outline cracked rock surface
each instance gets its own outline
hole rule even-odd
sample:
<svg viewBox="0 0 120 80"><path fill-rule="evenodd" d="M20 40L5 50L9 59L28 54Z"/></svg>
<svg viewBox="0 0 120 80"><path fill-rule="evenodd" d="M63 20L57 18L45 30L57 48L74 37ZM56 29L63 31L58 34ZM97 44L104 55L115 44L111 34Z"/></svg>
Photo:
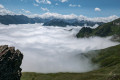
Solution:
<svg viewBox="0 0 120 80"><path fill-rule="evenodd" d="M23 55L19 50L15 50L15 47L8 47L8 45L3 45L1 46L0 47L0 80L20 80L21 76L21 73L22 69L20 67L22 63Z"/></svg>

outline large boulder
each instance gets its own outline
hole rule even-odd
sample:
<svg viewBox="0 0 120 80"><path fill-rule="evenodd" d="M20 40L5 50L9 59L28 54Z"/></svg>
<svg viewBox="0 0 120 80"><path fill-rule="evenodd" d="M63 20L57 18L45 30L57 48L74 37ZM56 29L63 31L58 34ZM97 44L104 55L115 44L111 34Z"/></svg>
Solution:
<svg viewBox="0 0 120 80"><path fill-rule="evenodd" d="M21 71L22 69L20 67L22 62L23 56L23 55L19 50L15 50L15 47L8 47L8 45L2 45L4 46L0 46L0 80L20 80L21 76Z"/></svg>

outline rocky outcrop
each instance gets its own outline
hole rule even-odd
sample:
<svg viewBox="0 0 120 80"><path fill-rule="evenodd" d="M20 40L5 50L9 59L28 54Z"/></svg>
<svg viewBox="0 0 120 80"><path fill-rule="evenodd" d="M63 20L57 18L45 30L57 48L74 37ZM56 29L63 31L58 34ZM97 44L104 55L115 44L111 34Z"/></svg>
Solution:
<svg viewBox="0 0 120 80"><path fill-rule="evenodd" d="M90 34L94 31L89 27L83 27L76 36L77 36L77 38L89 37L90 35L88 34Z"/></svg>
<svg viewBox="0 0 120 80"><path fill-rule="evenodd" d="M20 80L21 75L21 71L22 69L20 68L21 62L22 64L23 55L19 50L15 50L15 47L8 47L8 45L2 45L4 46L0 46L0 80Z"/></svg>
<svg viewBox="0 0 120 80"><path fill-rule="evenodd" d="M120 34L118 35L113 35L111 39L113 41L119 41L120 43Z"/></svg>
<svg viewBox="0 0 120 80"><path fill-rule="evenodd" d="M120 80L120 75L112 74L114 75L109 76L107 80Z"/></svg>

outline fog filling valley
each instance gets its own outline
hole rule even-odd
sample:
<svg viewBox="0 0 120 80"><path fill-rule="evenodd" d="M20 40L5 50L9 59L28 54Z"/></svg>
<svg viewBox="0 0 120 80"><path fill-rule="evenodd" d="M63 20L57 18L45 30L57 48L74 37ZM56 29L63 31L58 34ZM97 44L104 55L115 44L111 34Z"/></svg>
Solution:
<svg viewBox="0 0 120 80"><path fill-rule="evenodd" d="M96 68L97 68L97 66L92 64L90 60L87 58L82 58L80 54L91 50L103 49L112 46L117 45L118 43L110 41L109 38L110 37L104 38L97 37L89 38L77 39L75 36L77 33L81 28L82 27L67 26L69 27L57 27L47 26L43 26L40 24L29 24L11 25L4 25L0 24L0 45L5 45L14 46L21 51L24 55L24 57L22 65L23 72L34 72L47 73L66 72L85 72L90 71Z"/></svg>

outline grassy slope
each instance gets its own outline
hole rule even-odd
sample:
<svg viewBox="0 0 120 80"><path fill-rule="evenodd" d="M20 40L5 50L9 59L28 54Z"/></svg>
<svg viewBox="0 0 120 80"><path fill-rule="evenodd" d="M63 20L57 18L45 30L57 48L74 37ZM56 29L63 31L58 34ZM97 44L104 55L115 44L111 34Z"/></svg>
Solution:
<svg viewBox="0 0 120 80"><path fill-rule="evenodd" d="M98 51L99 52L97 56L92 59L93 62L96 63L100 64L100 69L85 73L64 73L48 74L32 73L23 73L22 79L20 80L120 80L120 45L118 45L113 47L112 47Z"/></svg>
<svg viewBox="0 0 120 80"><path fill-rule="evenodd" d="M116 35L120 35L120 25L117 25L113 23L118 23L119 22L120 24L120 18L118 19L117 19L111 22L104 24L100 26L95 29L91 29L87 28L86 29L83 27L76 36L79 38L82 37L97 36L103 37L115 35L116 33Z"/></svg>

